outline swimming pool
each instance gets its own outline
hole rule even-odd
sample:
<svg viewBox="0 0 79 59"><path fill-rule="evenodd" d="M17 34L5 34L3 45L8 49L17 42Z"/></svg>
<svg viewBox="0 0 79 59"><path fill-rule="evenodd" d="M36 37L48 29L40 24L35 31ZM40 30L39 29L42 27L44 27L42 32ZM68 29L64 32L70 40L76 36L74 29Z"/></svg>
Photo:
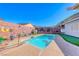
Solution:
<svg viewBox="0 0 79 59"><path fill-rule="evenodd" d="M43 49L47 47L51 41L55 39L56 37L56 35L52 34L43 34L45 35L41 35L36 37L30 38L30 39L26 41L26 43L32 45L32 46L36 46L38 48Z"/></svg>

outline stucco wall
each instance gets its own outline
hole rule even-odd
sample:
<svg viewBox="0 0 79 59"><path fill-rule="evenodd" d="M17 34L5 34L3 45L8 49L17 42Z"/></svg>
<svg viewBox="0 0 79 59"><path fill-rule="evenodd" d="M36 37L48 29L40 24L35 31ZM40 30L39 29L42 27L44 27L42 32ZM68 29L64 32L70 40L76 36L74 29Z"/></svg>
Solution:
<svg viewBox="0 0 79 59"><path fill-rule="evenodd" d="M69 56L79 56L79 47L72 44L68 42L67 42L59 36L55 39L55 41L61 50L64 54L64 55Z"/></svg>

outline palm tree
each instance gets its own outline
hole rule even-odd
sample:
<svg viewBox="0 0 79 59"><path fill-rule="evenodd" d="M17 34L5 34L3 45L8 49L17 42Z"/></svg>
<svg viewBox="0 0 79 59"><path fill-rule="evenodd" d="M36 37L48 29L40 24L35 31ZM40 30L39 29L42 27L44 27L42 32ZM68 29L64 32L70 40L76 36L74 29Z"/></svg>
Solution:
<svg viewBox="0 0 79 59"><path fill-rule="evenodd" d="M74 6L68 7L68 10L78 10L79 8L79 3L76 3Z"/></svg>

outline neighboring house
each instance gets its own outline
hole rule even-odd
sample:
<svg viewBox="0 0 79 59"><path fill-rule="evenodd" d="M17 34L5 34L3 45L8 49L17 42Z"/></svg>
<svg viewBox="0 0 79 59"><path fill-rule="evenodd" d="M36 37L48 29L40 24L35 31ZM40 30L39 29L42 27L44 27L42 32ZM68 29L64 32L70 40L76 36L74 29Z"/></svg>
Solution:
<svg viewBox="0 0 79 59"><path fill-rule="evenodd" d="M2 20L0 20L0 36L4 37L8 39L10 38L10 36L11 32L13 36L17 37L19 33L20 34L23 33L27 34L31 34L32 30L34 30L34 29L33 25L29 24L22 25L20 24L15 24L8 22L6 22Z"/></svg>
<svg viewBox="0 0 79 59"><path fill-rule="evenodd" d="M66 19L57 25L61 28L61 32L62 32L66 34L74 36L79 37L79 13L77 13L73 15Z"/></svg>
<svg viewBox="0 0 79 59"><path fill-rule="evenodd" d="M27 34L31 34L31 32L36 28L31 24L20 24L21 26L21 30L20 28L21 32L23 32Z"/></svg>
<svg viewBox="0 0 79 59"><path fill-rule="evenodd" d="M18 32L18 28L17 30L18 25L17 24L13 24L8 22L0 21L0 36L7 38L9 38L10 34L10 29L12 29L12 31L14 34L15 36ZM8 30L8 31L7 32L7 30Z"/></svg>

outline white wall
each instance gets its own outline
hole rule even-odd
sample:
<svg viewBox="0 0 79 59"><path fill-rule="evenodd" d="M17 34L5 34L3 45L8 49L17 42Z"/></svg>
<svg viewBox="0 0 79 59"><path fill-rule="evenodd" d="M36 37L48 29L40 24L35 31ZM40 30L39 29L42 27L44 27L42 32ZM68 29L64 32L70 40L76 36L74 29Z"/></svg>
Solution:
<svg viewBox="0 0 79 59"><path fill-rule="evenodd" d="M65 24L65 28L63 30L64 33L70 35L74 36L79 37L79 20L78 20ZM62 30L62 29L61 28L61 30Z"/></svg>

